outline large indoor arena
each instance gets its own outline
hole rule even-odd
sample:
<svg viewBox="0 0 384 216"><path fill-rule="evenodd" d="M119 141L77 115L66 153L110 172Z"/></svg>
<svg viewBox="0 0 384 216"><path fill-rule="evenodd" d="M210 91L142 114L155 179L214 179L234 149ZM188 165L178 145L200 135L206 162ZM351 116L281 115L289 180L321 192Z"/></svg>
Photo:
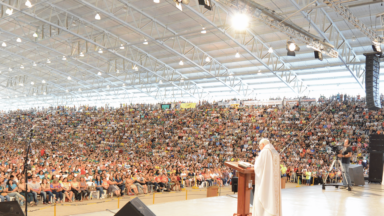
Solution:
<svg viewBox="0 0 384 216"><path fill-rule="evenodd" d="M384 66L384 1L378 0L0 0L0 216L204 216L341 216L350 215L369 216L384 215L384 98L380 76Z"/></svg>

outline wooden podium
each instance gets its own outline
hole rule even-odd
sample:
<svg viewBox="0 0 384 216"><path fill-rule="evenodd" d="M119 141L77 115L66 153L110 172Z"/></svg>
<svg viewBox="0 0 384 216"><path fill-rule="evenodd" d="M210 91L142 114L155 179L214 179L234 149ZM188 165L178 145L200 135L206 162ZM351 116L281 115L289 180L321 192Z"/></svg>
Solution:
<svg viewBox="0 0 384 216"><path fill-rule="evenodd" d="M248 169L244 169L244 168L238 166L238 162L225 162L225 165L231 168L236 170L238 173L238 196L237 209L237 213L234 214L234 216L251 216L250 209L250 193L252 189L252 185L250 188L249 186L250 180L255 180L254 177L254 169L252 168Z"/></svg>

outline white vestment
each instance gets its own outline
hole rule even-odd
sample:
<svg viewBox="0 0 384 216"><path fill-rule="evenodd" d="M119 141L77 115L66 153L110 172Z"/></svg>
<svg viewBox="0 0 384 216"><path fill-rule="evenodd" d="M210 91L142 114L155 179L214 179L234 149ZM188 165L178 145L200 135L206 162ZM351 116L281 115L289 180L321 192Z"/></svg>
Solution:
<svg viewBox="0 0 384 216"><path fill-rule="evenodd" d="M281 185L280 162L280 157L278 153L275 149L271 144L267 144L260 153L255 162L255 191L252 209L252 216L282 216L281 191Z"/></svg>

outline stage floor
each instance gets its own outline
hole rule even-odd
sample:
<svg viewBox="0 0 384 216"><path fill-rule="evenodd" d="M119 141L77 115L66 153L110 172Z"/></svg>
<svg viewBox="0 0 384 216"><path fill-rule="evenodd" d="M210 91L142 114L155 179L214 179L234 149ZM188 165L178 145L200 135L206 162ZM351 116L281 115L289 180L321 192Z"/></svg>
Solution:
<svg viewBox="0 0 384 216"><path fill-rule="evenodd" d="M282 207L284 216L345 216L357 215L360 216L369 216L384 215L384 186L377 184L371 184L363 186L356 187L350 192L345 189L337 189L333 187L328 187L323 191L320 186L303 187L286 189L282 189ZM200 215L223 216L232 216L236 212L237 197L228 196L217 197L182 201L151 205L147 206L158 216L195 216ZM75 216L113 216L114 213L106 211L77 215ZM119 210L111 210L116 213Z"/></svg>

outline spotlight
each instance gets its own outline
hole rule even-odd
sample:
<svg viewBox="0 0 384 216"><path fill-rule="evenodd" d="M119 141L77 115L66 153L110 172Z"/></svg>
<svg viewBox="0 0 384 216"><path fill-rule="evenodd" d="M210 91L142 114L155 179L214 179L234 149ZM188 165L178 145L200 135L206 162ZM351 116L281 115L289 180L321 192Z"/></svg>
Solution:
<svg viewBox="0 0 384 216"><path fill-rule="evenodd" d="M2 47L6 47L7 45L4 41L2 44Z"/></svg>
<svg viewBox="0 0 384 216"><path fill-rule="evenodd" d="M201 32L202 34L206 34L207 30L206 32L205 28L202 28Z"/></svg>
<svg viewBox="0 0 384 216"><path fill-rule="evenodd" d="M71 77L69 75L67 79L70 80L71 80Z"/></svg>
<svg viewBox="0 0 384 216"><path fill-rule="evenodd" d="M33 66L37 66L38 65L34 62L33 61Z"/></svg>
<svg viewBox="0 0 384 216"><path fill-rule="evenodd" d="M148 42L146 38L143 43L144 45L148 45Z"/></svg>
<svg viewBox="0 0 384 216"><path fill-rule="evenodd" d="M63 56L62 60L64 61L68 60L66 58L66 56Z"/></svg>
<svg viewBox="0 0 384 216"><path fill-rule="evenodd" d="M381 54L382 50L380 44L381 43L374 43L374 45L372 45L372 47L375 53L376 52L380 52Z"/></svg>
<svg viewBox="0 0 384 216"><path fill-rule="evenodd" d="M84 56L83 52L80 52L79 56L81 57L85 57Z"/></svg>
<svg viewBox="0 0 384 216"><path fill-rule="evenodd" d="M36 32L34 34L33 32L33 37L37 38L38 36Z"/></svg>
<svg viewBox="0 0 384 216"><path fill-rule="evenodd" d="M116 73L120 73L119 70L116 70Z"/></svg>
<svg viewBox="0 0 384 216"><path fill-rule="evenodd" d="M8 69L11 73L12 70L13 69L9 67L9 69Z"/></svg>
<svg viewBox="0 0 384 216"><path fill-rule="evenodd" d="M97 20L100 20L101 18L98 12L95 16L96 21Z"/></svg>
<svg viewBox="0 0 384 216"><path fill-rule="evenodd" d="M22 69L24 69L24 66L22 65L19 67Z"/></svg>
<svg viewBox="0 0 384 216"><path fill-rule="evenodd" d="M124 82L123 84L123 88L125 86Z"/></svg>
<svg viewBox="0 0 384 216"><path fill-rule="evenodd" d="M109 87L111 86L107 85L107 89L111 88Z"/></svg>
<svg viewBox="0 0 384 216"><path fill-rule="evenodd" d="M17 38L16 41L20 43L21 42L23 41L19 38Z"/></svg>
<svg viewBox="0 0 384 216"><path fill-rule="evenodd" d="M268 49L268 53L273 53L274 52L272 47L271 47Z"/></svg>
<svg viewBox="0 0 384 216"><path fill-rule="evenodd" d="M46 92L45 92L42 94L46 95Z"/></svg>
<svg viewBox="0 0 384 216"><path fill-rule="evenodd" d="M82 91L80 87L78 91L81 92Z"/></svg>
<svg viewBox="0 0 384 216"><path fill-rule="evenodd" d="M314 51L315 60L316 59L320 59L318 60L323 61L323 55L321 51Z"/></svg>
<svg viewBox="0 0 384 216"><path fill-rule="evenodd" d="M205 61L208 62L212 61L211 60L210 57L206 57Z"/></svg>
<svg viewBox="0 0 384 216"><path fill-rule="evenodd" d="M32 5L30 1L28 0L27 0L25 4L25 6L29 7L30 9L32 6Z"/></svg>
<svg viewBox="0 0 384 216"><path fill-rule="evenodd" d="M34 85L34 82L32 80L31 85Z"/></svg>
<svg viewBox="0 0 384 216"><path fill-rule="evenodd" d="M120 47L121 50L125 49L124 45L122 43Z"/></svg>
<svg viewBox="0 0 384 216"><path fill-rule="evenodd" d="M163 84L162 79L161 81L160 79L159 84Z"/></svg>
<svg viewBox="0 0 384 216"><path fill-rule="evenodd" d="M239 14L235 14L232 18L232 27L236 29L237 30L242 31L247 29L249 25L249 16L245 14L241 13L237 13Z"/></svg>
<svg viewBox="0 0 384 216"><path fill-rule="evenodd" d="M36 93L35 93L32 95L36 96Z"/></svg>
<svg viewBox="0 0 384 216"><path fill-rule="evenodd" d="M286 48L288 52L287 53L288 56L295 56L295 51L299 51L300 49L294 42L290 41L288 41L286 45Z"/></svg>
<svg viewBox="0 0 384 216"><path fill-rule="evenodd" d="M181 78L180 82L184 82L184 78Z"/></svg>
<svg viewBox="0 0 384 216"><path fill-rule="evenodd" d="M154 3L160 3L160 0L154 0Z"/></svg>
<svg viewBox="0 0 384 216"><path fill-rule="evenodd" d="M183 61L181 60L180 59L179 65L184 65Z"/></svg>
<svg viewBox="0 0 384 216"><path fill-rule="evenodd" d="M233 73L229 74L229 78L233 78L233 74L231 74Z"/></svg>
<svg viewBox="0 0 384 216"><path fill-rule="evenodd" d="M100 72L98 72L98 75L101 76L103 74Z"/></svg>
<svg viewBox="0 0 384 216"><path fill-rule="evenodd" d="M47 59L47 63L50 64L51 63L50 59Z"/></svg>
<svg viewBox="0 0 384 216"><path fill-rule="evenodd" d="M100 48L98 51L98 53L102 54L103 52L104 51Z"/></svg>
<svg viewBox="0 0 384 216"><path fill-rule="evenodd" d="M46 83L46 81L44 80L42 80L42 83Z"/></svg>
<svg viewBox="0 0 384 216"><path fill-rule="evenodd" d="M135 64L132 68L133 70L138 71L138 68Z"/></svg>
<svg viewBox="0 0 384 216"><path fill-rule="evenodd" d="M235 54L235 58L240 58L240 54L238 52Z"/></svg>
<svg viewBox="0 0 384 216"><path fill-rule="evenodd" d="M69 91L67 88L66 90L67 94Z"/></svg>

